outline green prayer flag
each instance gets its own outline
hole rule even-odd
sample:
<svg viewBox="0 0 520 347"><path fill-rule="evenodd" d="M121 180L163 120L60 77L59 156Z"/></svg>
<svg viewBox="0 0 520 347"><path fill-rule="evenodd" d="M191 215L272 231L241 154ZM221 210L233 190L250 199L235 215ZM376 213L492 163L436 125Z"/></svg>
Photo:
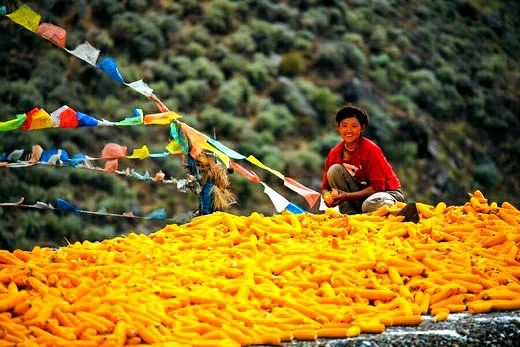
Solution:
<svg viewBox="0 0 520 347"><path fill-rule="evenodd" d="M26 118L26 114L19 114L21 115L16 115L17 118L4 122L0 122L0 131L6 131L15 130L17 129L25 122Z"/></svg>
<svg viewBox="0 0 520 347"><path fill-rule="evenodd" d="M120 126L130 126L143 124L143 117L141 114L140 116L136 116L128 117L120 121L115 123L115 125Z"/></svg>

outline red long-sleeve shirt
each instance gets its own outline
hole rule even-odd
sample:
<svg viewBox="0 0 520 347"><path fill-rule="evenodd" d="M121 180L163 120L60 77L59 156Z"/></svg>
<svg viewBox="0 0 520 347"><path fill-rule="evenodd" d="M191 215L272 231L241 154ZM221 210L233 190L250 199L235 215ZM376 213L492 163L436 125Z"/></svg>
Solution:
<svg viewBox="0 0 520 347"><path fill-rule="evenodd" d="M322 184L322 189L330 189L327 176L328 169L334 164L348 164L349 171L354 174L354 178L360 183L364 182L373 187L375 191L382 191L395 190L400 188L400 182L391 165L384 155L380 147L370 140L362 136L359 141L357 148L353 152L349 152L352 157L348 160L343 160L343 154L344 142L342 141L332 148L326 159L325 168Z"/></svg>

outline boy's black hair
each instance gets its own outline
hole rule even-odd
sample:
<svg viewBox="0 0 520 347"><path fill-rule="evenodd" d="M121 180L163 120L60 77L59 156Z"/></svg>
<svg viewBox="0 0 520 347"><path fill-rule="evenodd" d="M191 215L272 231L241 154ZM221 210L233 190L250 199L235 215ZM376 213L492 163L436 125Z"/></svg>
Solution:
<svg viewBox="0 0 520 347"><path fill-rule="evenodd" d="M347 118L353 118L351 117L357 118L361 125L368 126L368 116L366 112L360 108L351 105L347 105L338 110L335 117L336 121L337 125L338 124L343 120Z"/></svg>

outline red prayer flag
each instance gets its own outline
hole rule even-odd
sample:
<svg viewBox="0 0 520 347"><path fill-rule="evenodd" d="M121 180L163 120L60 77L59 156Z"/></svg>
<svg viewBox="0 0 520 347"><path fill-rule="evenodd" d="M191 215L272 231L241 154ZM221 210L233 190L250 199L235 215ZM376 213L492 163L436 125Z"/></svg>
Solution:
<svg viewBox="0 0 520 347"><path fill-rule="evenodd" d="M43 23L39 25L36 33L42 37L46 39L60 47L64 48L66 40L66 31L62 28L49 23Z"/></svg>
<svg viewBox="0 0 520 347"><path fill-rule="evenodd" d="M284 181L284 185L295 192L303 196L306 200L311 208L315 205L316 201L320 198L321 194L307 187L306 187L293 179L285 176Z"/></svg>
<svg viewBox="0 0 520 347"><path fill-rule="evenodd" d="M255 183L259 184L261 181L259 177L258 177L256 173L243 167L237 163L233 161L230 161L231 166L238 172L246 178L252 182Z"/></svg>
<svg viewBox="0 0 520 347"><path fill-rule="evenodd" d="M26 113L26 118L24 122L19 128L21 130L29 130L32 124L33 115L37 113L39 110L39 108L35 107L30 111Z"/></svg>
<svg viewBox="0 0 520 347"><path fill-rule="evenodd" d="M109 143L103 148L102 153L102 158L109 159L115 159L119 158L126 157L127 146L123 146L113 143Z"/></svg>
<svg viewBox="0 0 520 347"><path fill-rule="evenodd" d="M59 127L62 128L68 128L77 127L79 126L79 122L77 116L77 112L70 108L68 108L59 114L60 120Z"/></svg>
<svg viewBox="0 0 520 347"><path fill-rule="evenodd" d="M118 160L116 159L112 159L114 160L108 160L105 164L104 171L111 173L115 172L117 170L118 166Z"/></svg>

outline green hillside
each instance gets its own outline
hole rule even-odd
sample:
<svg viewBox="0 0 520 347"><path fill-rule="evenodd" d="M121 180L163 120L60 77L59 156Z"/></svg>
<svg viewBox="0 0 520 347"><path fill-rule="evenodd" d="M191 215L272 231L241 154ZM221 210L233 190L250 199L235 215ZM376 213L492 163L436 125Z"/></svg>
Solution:
<svg viewBox="0 0 520 347"><path fill-rule="evenodd" d="M520 202L520 85L520 7L517 1L418 1L378 0L282 1L260 0L173 1L117 0L71 1L50 0L24 2L43 15L43 20L67 29L67 48L71 49L86 40L101 51L101 56L114 56L126 81L144 79L167 106L183 115L183 121L247 155L252 154L268 165L318 191L326 153L339 140L332 117L338 106L351 102L367 109L371 121L366 134L382 147L402 182L407 200L434 204L441 201L456 205L466 201L466 193L480 188L490 200ZM157 112L155 106L144 97L116 83L92 67L7 19L0 19L0 122L38 106L52 111L65 104L77 110L115 121L131 114L132 107L140 107L147 113ZM167 186L143 183L109 175L78 170L37 167L29 169L1 169L0 174L0 201L12 201L22 196L32 203L60 196L89 209L121 213L130 210L140 214L161 207L176 215L197 208L196 196L176 192ZM0 244L1 248L30 247L35 244L59 245L81 239L102 239L133 230L147 232L157 229L160 224L149 222L137 224L121 220L0 208ZM167 142L167 131L158 127L127 127L0 133L0 153L37 144L98 155L106 142L116 142L134 149L144 144L159 151ZM275 210L261 188L234 174L230 177L238 200L231 212L242 214L258 211L270 214ZM168 158L124 163L153 171L161 169L169 176L183 177L180 160ZM263 180L291 200L305 207L304 199L287 189L275 176L256 170ZM20 6L22 1L5 1L8 14Z"/></svg>

